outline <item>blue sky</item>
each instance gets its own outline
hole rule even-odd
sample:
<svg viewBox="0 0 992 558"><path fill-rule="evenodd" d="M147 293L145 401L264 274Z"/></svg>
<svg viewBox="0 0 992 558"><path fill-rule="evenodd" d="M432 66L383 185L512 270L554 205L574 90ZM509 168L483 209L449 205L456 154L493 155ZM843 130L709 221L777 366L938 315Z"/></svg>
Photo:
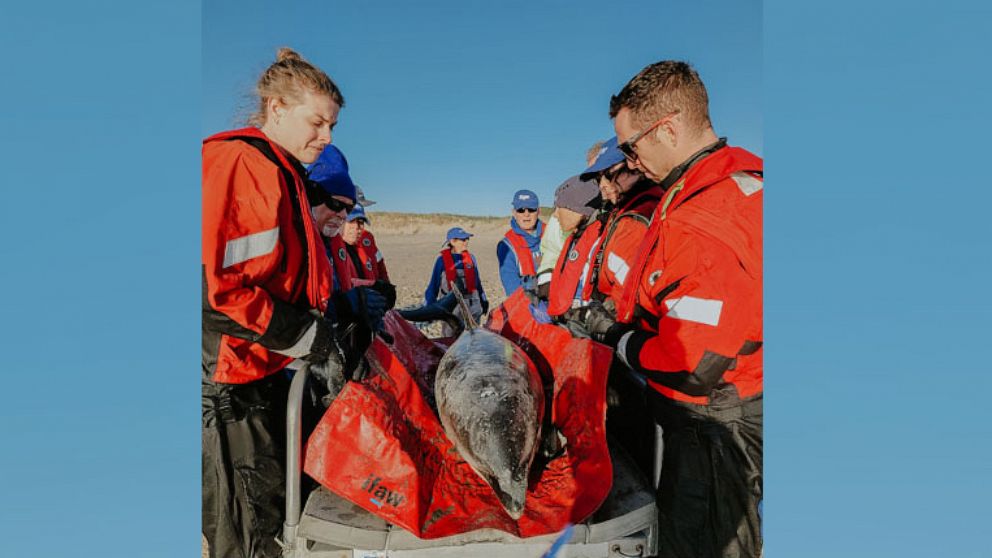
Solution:
<svg viewBox="0 0 992 558"><path fill-rule="evenodd" d="M353 177L378 204L374 209L495 215L508 213L511 194L520 187L534 190L550 206L554 190L565 178L583 170L585 150L595 141L614 135L608 109L609 98L645 65L667 58L687 60L694 64L708 86L716 132L753 151L762 153L761 3L754 0L716 3L624 2L621 9L589 1L511 2L297 2L287 11L282 3L224 0L205 3L203 15L203 98L202 131L204 135L239 125L250 108L253 84L281 46L290 46L331 75L347 99L333 140L348 156Z"/></svg>
<svg viewBox="0 0 992 558"><path fill-rule="evenodd" d="M141 2L94 0L84 3L5 3L0 10L0 47L7 53L0 116L0 341L3 388L0 400L0 556L185 558L200 551L200 324L199 299L200 141L204 134L227 126L232 102L283 43L293 44L338 78L348 99L338 139L384 206L388 187L413 210L429 210L436 199L402 178L429 171L437 184L455 184L456 171L479 179L464 197L445 195L445 204L489 207L490 186L499 198L528 179L544 194L572 171L588 142L610 132L604 102L638 68L665 55L694 61L709 85L718 131L765 156L765 315L766 331L765 509L768 558L870 557L989 558L992 517L992 370L987 357L992 318L988 160L992 89L987 52L992 52L992 5L961 0L933 4L842 0L816 4L769 0L761 8L740 2L714 2L685 13L668 1L651 10L625 2L587 19L591 8L564 2L497 11L487 3L463 3L437 17L394 6L373 17L345 4L328 23L301 8L266 13L259 3ZM465 89L434 89L446 68L458 69ZM559 73L549 86L535 85L546 65ZM227 25L246 34L215 41ZM584 53L561 67L543 61ZM443 67L429 72L419 60L443 60Z"/></svg>

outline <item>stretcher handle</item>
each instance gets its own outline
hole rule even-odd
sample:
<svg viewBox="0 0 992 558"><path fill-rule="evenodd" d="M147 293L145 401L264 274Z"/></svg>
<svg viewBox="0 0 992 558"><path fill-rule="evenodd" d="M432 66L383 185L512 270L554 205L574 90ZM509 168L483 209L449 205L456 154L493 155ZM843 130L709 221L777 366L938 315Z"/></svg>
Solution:
<svg viewBox="0 0 992 558"><path fill-rule="evenodd" d="M283 544L290 549L295 548L296 530L299 524L301 515L301 497L302 417L302 405L303 397L310 366L310 362L304 362L300 368L294 375L291 381L287 403L286 428L286 496L285 519L283 529Z"/></svg>

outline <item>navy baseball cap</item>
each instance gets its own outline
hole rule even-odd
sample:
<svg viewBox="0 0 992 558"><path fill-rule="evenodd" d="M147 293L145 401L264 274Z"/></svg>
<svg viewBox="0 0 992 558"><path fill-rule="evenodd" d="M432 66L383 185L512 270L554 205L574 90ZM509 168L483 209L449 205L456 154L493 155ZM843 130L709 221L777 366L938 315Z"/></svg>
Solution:
<svg viewBox="0 0 992 558"><path fill-rule="evenodd" d="M586 175L601 172L625 160L623 153L617 148L617 137L613 136L603 144L593 164L584 170L581 175Z"/></svg>
<svg viewBox="0 0 992 558"><path fill-rule="evenodd" d="M460 227L453 227L447 231L446 238L447 241L450 241L454 239L462 239L462 240L470 238L473 234L469 233Z"/></svg>
<svg viewBox="0 0 992 558"><path fill-rule="evenodd" d="M356 184L357 202L359 204L366 207L373 205L378 202L371 200L367 199L364 194L363 190L360 186Z"/></svg>
<svg viewBox="0 0 992 558"><path fill-rule="evenodd" d="M362 219L369 223L370 221L365 211L363 206L357 203L347 217L347 222L353 221L357 219Z"/></svg>
<svg viewBox="0 0 992 558"><path fill-rule="evenodd" d="M325 194L330 196L337 195L345 197L353 201L357 200L356 188L349 174L347 160L341 151L334 145L328 145L308 169L309 179L318 185Z"/></svg>
<svg viewBox="0 0 992 558"><path fill-rule="evenodd" d="M523 208L530 209L539 209L539 200L537 194L529 190L519 190L514 195L512 204L514 209L519 209Z"/></svg>

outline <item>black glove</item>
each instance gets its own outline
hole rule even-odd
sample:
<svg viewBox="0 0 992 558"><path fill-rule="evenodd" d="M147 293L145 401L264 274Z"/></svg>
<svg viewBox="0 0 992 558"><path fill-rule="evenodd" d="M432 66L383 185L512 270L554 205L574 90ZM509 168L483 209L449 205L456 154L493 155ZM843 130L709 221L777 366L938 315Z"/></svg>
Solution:
<svg viewBox="0 0 992 558"><path fill-rule="evenodd" d="M362 375L359 371L362 366L365 355L374 340L374 332L367 323L357 323L339 332L339 339L345 355L344 364L344 375L349 380L356 378L360 379Z"/></svg>
<svg viewBox="0 0 992 558"><path fill-rule="evenodd" d="M386 309L388 310L394 308L397 298L396 287L392 284L383 280L376 280L371 288L383 296L386 300Z"/></svg>
<svg viewBox="0 0 992 558"><path fill-rule="evenodd" d="M383 318L386 313L395 306L396 296L396 290L394 285L384 281L377 281L374 285L368 288L365 294L366 298L365 302L368 315L372 329L385 341L391 345L394 341L392 337L385 329Z"/></svg>
<svg viewBox="0 0 992 558"><path fill-rule="evenodd" d="M383 330L383 316L388 311L386 298L377 291L369 287L357 287L343 293L335 293L332 297L332 303L328 309L328 317L335 321L339 329L347 328L351 324L365 323L375 331Z"/></svg>
<svg viewBox="0 0 992 558"><path fill-rule="evenodd" d="M489 302L488 300L483 298L481 301L482 312L484 316L488 311L490 306L489 307Z"/></svg>
<svg viewBox="0 0 992 558"><path fill-rule="evenodd" d="M310 363L310 372L315 381L319 382L327 388L330 396L326 404L333 400L345 385L345 354L336 337L333 326L324 319L318 318L316 335L310 353L303 359Z"/></svg>
<svg viewBox="0 0 992 558"><path fill-rule="evenodd" d="M386 312L392 307L386 297L379 292L371 288L364 288L363 292L365 299L366 316L369 324L375 332L384 330L383 318Z"/></svg>
<svg viewBox="0 0 992 558"><path fill-rule="evenodd" d="M351 380L373 340L375 331L383 331L383 316L387 310L385 297L371 287L357 287L343 293L335 293L328 308L328 314L336 323L335 337L343 351L343 375L345 379ZM391 338L385 340L391 343Z"/></svg>
<svg viewBox="0 0 992 558"><path fill-rule="evenodd" d="M325 387L328 393L322 397L325 407L330 405L333 400L344 387L346 380L344 372L344 365L340 354L336 354L320 362L310 363L310 373L314 381L319 383Z"/></svg>
<svg viewBox="0 0 992 558"><path fill-rule="evenodd" d="M586 327L592 339L609 346L615 348L623 334L635 328L631 325L617 322L612 311L612 301L608 302L606 306L598 301L592 301L584 310Z"/></svg>
<svg viewBox="0 0 992 558"><path fill-rule="evenodd" d="M538 285L537 290L537 296L539 299L547 301L549 297L551 282L549 281L542 284Z"/></svg>

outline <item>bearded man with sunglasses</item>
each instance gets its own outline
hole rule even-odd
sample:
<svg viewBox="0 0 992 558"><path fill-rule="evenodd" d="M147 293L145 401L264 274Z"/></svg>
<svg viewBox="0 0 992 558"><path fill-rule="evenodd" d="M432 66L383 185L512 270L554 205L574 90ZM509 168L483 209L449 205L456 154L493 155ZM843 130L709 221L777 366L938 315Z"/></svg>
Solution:
<svg viewBox="0 0 992 558"><path fill-rule="evenodd" d="M658 495L659 555L677 557L760 556L762 546L758 505L762 497L763 398L762 257L763 162L760 158L717 137L709 120L707 91L695 70L682 61L662 61L646 67L611 99L610 112L628 168L637 170L666 189L638 250L614 316L600 307L589 308L587 325L593 337L613 346L620 361L648 379L648 401L655 420L664 430L664 456Z"/></svg>
<svg viewBox="0 0 992 558"><path fill-rule="evenodd" d="M539 198L534 192L527 190L519 190L514 195L512 203L513 213L510 222L511 227L497 245L497 254L500 278L507 298L519 288L531 288L536 280L536 271L541 261L541 240L545 228L539 217Z"/></svg>
<svg viewBox="0 0 992 558"><path fill-rule="evenodd" d="M350 331L340 342L345 351L345 362L344 377L350 380L372 340L372 334L383 331L383 315L395 305L395 287L384 281L376 281L370 286L355 285L355 280L359 275L348 253L347 246L341 234L348 215L354 208L358 197L356 188L350 176L347 160L342 152L334 145L328 145L308 171L312 207L311 211L318 229L323 237L325 252L329 261L334 292L329 302L325 317L338 328L339 332ZM337 395L333 388L338 386L329 386L332 395Z"/></svg>

